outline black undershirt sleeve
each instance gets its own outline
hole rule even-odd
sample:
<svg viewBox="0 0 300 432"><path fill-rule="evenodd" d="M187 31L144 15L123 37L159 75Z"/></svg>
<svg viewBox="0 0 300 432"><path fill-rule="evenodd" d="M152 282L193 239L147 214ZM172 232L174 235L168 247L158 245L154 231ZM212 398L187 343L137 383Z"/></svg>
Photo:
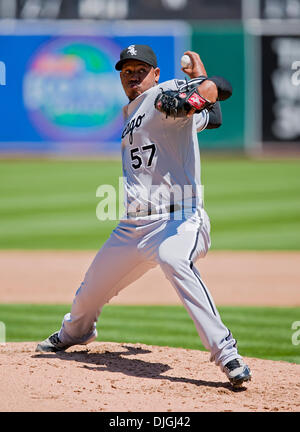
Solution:
<svg viewBox="0 0 300 432"><path fill-rule="evenodd" d="M206 129L212 129L220 127L222 123L222 114L221 109L220 102L217 101L213 106L209 112L209 119Z"/></svg>
<svg viewBox="0 0 300 432"><path fill-rule="evenodd" d="M232 93L232 87L230 83L224 78L220 76L214 76L206 78L215 83L217 87L218 91L218 101L214 104L212 108L209 112L209 120L208 124L206 128L208 129L212 129L220 127L222 123L222 115L221 106L219 101L223 101L231 97Z"/></svg>
<svg viewBox="0 0 300 432"><path fill-rule="evenodd" d="M199 84L200 85L203 80L208 80L213 82L216 84L218 91L218 99L219 101L223 101L231 97L233 90L231 85L229 81L224 78L220 76L213 76L209 77L203 76L199 76L199 80L203 79L202 80Z"/></svg>
<svg viewBox="0 0 300 432"><path fill-rule="evenodd" d="M231 85L229 81L224 78L220 76L213 76L209 77L203 76L199 76L199 81L200 79L199 86L203 80L208 80L213 82L216 84L218 91L218 98L216 103L212 107L209 111L209 119L207 124L206 129L212 129L220 127L222 123L222 115L221 106L219 101L223 101L231 97L233 90ZM190 81L195 81L198 79L194 79Z"/></svg>
<svg viewBox="0 0 300 432"><path fill-rule="evenodd" d="M207 79L215 83L218 89L218 99L219 101L223 101L229 98L232 94L233 89L232 88L231 84L224 78L220 76L211 76L213 77L208 77Z"/></svg>

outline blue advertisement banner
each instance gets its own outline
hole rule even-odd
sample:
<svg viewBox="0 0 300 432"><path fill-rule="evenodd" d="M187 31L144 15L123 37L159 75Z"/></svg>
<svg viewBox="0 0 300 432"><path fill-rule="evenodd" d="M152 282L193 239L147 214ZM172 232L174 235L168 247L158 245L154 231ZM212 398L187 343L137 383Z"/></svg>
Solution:
<svg viewBox="0 0 300 432"><path fill-rule="evenodd" d="M154 25L139 24L134 26L134 35L127 25L118 27L118 33L107 25L101 28L102 24L89 26L78 23L69 24L65 32L62 24L39 24L39 28L26 25L26 29L19 24L9 31L0 30L0 60L5 66L6 77L5 84L0 86L0 152L11 153L19 152L56 153L100 153L119 151L122 126L122 108L128 101L120 83L119 74L114 68L122 49L132 44L149 44L156 53L161 71L161 81L184 76L180 69L180 58L183 52L189 48L189 30L186 24L179 22L177 26L169 22L167 26L160 21Z"/></svg>

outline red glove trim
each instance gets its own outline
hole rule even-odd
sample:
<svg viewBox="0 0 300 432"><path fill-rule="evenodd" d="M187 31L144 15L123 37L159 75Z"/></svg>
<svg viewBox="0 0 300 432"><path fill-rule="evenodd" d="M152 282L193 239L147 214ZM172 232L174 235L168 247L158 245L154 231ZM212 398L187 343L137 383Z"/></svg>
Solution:
<svg viewBox="0 0 300 432"><path fill-rule="evenodd" d="M192 93L188 100L189 104L191 105L198 110L200 110L201 111L203 107L207 102L203 97L196 92Z"/></svg>

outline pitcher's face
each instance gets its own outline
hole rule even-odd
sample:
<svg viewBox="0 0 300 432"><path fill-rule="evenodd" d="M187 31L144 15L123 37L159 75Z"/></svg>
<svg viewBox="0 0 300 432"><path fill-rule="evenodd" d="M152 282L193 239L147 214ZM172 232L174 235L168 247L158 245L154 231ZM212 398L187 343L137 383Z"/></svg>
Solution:
<svg viewBox="0 0 300 432"><path fill-rule="evenodd" d="M159 79L160 72L159 68L154 68L150 65L144 62L137 60L129 60L123 63L122 69L120 73L121 82L125 92L130 101L134 100L138 96L144 92L158 83Z"/></svg>

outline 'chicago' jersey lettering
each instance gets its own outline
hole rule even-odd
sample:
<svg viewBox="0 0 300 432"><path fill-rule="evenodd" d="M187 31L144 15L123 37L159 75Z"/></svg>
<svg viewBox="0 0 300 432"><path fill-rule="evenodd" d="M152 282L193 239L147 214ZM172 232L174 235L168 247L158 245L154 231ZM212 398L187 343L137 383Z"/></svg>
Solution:
<svg viewBox="0 0 300 432"><path fill-rule="evenodd" d="M129 141L131 145L133 141L133 135L134 129L139 128L145 115L144 113L143 115L139 115L138 117L131 120L126 126L122 133L122 140L129 132Z"/></svg>

